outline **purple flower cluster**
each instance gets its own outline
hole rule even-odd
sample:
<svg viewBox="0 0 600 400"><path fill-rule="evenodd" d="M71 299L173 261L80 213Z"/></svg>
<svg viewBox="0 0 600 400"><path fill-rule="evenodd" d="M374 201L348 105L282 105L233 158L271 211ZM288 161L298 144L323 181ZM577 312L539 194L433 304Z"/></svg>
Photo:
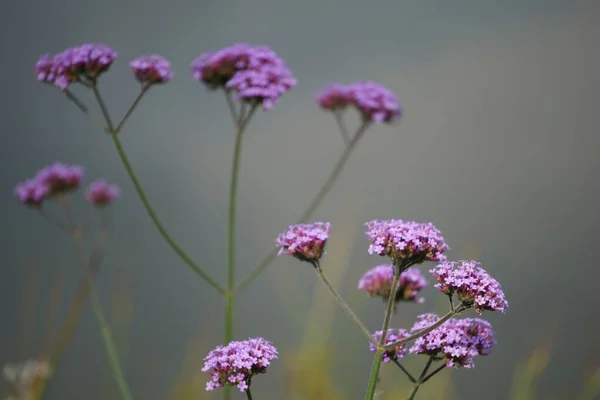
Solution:
<svg viewBox="0 0 600 400"><path fill-rule="evenodd" d="M375 254L389 257L395 262L399 262L405 265L411 265L421 263L425 261L442 261L447 258L443 253L449 249L439 230L431 223L419 223L412 221L393 220L373 220L365 224L367 227L366 235L370 238L372 242L368 250L370 254Z"/></svg>
<svg viewBox="0 0 600 400"><path fill-rule="evenodd" d="M108 70L118 55L112 48L103 44L84 44L82 45L69 48L53 56L46 54L39 59L35 66L35 75L39 81L54 84L62 90L66 90L71 83L78 82L82 82L88 84L97 79L100 75Z"/></svg>
<svg viewBox="0 0 600 400"><path fill-rule="evenodd" d="M315 222L310 224L301 224L289 226L287 231L280 234L276 239L276 244L280 247L278 255L284 254L293 256L300 260L313 263L319 260L323 256L325 246L329 236L330 223L319 222Z"/></svg>
<svg viewBox="0 0 600 400"><path fill-rule="evenodd" d="M444 361L448 367L457 367L472 368L474 364L474 357L481 355L489 355L493 346L497 343L491 324L484 320L476 318L467 318L465 319L451 319L427 334L417 339L409 350L410 354L421 354L435 357ZM422 330L430 326L439 320L439 316L430 313L421 315L411 329L411 334Z"/></svg>
<svg viewBox="0 0 600 400"><path fill-rule="evenodd" d="M282 59L272 50L266 46L251 46L244 43L240 43L217 51L203 54L192 61L192 74L194 78L204 83L211 89L217 89L222 88L235 91L237 99L242 101L261 104L264 110L270 109L282 95L296 85L297 81Z"/></svg>
<svg viewBox="0 0 600 400"><path fill-rule="evenodd" d="M134 76L141 84L145 85L165 83L169 81L173 78L174 74L171 68L169 61L160 55L153 54L149 55L143 56L137 58L130 63Z"/></svg>
<svg viewBox="0 0 600 400"><path fill-rule="evenodd" d="M475 261L461 261L457 262L443 262L430 270L437 282L435 285L442 293L449 295L456 294L458 300L467 306L474 306L476 313L481 314L483 310L496 311L500 311L504 312L508 306L508 304L500 284L483 269L479 267L479 263Z"/></svg>
<svg viewBox="0 0 600 400"><path fill-rule="evenodd" d="M357 82L346 86L338 83L332 84L326 87L316 94L316 99L320 107L328 111L335 111L342 110L351 105L360 112L364 120L371 121L389 123L401 117L402 111L399 103L395 94L384 86L374 82L368 81L363 82Z"/></svg>
<svg viewBox="0 0 600 400"><path fill-rule="evenodd" d="M117 199L120 194L120 190L117 186L113 184L109 184L106 180L100 179L90 183L85 193L85 197L92 205L99 206L104 206L108 205L112 203Z"/></svg>
<svg viewBox="0 0 600 400"><path fill-rule="evenodd" d="M374 267L365 273L359 281L358 289L364 290L371 296L381 296L386 302L389 297L391 292L394 273L392 264L385 264ZM420 291L427 286L427 281L424 277L419 269L415 267L410 267L401 273L395 298L396 303L400 301L421 303L425 300L419 296Z"/></svg>
<svg viewBox="0 0 600 400"><path fill-rule="evenodd" d="M37 172L34 177L18 184L14 190L14 195L22 204L35 207L41 206L44 201L54 196L71 192L79 188L83 180L84 174L84 168L78 165L72 165L59 162L55 162L46 166ZM112 203L119 194L119 189L115 185L111 185L103 180L99 180L92 183L86 191L86 197L91 204L96 205L106 205Z"/></svg>
<svg viewBox="0 0 600 400"><path fill-rule="evenodd" d="M277 358L278 352L274 346L263 338L258 337L249 339L244 341L232 341L226 346L219 346L209 352L208 356L204 358L205 364L201 371L207 372L212 376L212 380L206 384L206 390L210 391L218 387L231 386L237 386L242 392L249 388L251 378L256 374L265 373L272 360Z"/></svg>
<svg viewBox="0 0 600 400"><path fill-rule="evenodd" d="M384 352L382 360L387 363L396 359L401 358L406 354L406 345L399 345ZM406 330L402 329L388 329L384 346L406 338L410 336ZM383 333L383 331L376 331L372 336L379 344ZM369 343L369 348L371 352L375 352L377 350L375 345L373 343Z"/></svg>
<svg viewBox="0 0 600 400"><path fill-rule="evenodd" d="M41 205L44 200L55 195L68 192L77 189L80 185L83 179L84 172L83 167L76 165L72 165L56 162L41 169L33 178L19 184L15 188L14 193L18 200L25 205L36 206Z"/></svg>

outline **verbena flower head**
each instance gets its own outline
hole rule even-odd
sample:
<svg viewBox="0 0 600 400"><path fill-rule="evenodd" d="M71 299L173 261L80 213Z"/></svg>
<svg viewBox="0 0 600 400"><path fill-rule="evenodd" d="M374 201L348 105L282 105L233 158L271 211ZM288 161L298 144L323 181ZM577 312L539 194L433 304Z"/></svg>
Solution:
<svg viewBox="0 0 600 400"><path fill-rule="evenodd" d="M33 398L34 392L36 388L36 384L50 376L53 371L49 362L45 360L29 360L23 363L13 364L5 364L2 370L2 376L7 385L2 385L7 389L7 393L15 397L6 397L9 398L15 398L20 400Z"/></svg>
<svg viewBox="0 0 600 400"><path fill-rule="evenodd" d="M240 43L217 51L203 54L192 61L192 76L206 85L209 89L221 89L232 90L238 100L251 103L260 103L265 111L270 109L282 95L296 85L297 81L282 59L272 50L266 46L251 46L244 43Z"/></svg>
<svg viewBox="0 0 600 400"><path fill-rule="evenodd" d="M117 199L120 194L120 190L117 186L113 184L109 184L106 180L100 179L91 183L86 190L85 194L85 198L94 206L104 206L108 205L112 203Z"/></svg>
<svg viewBox="0 0 600 400"><path fill-rule="evenodd" d="M108 70L118 55L112 48L103 44L84 44L67 49L51 58L49 54L42 55L36 64L35 69L35 75L39 81L47 83L53 83L62 90L66 90L71 83L78 82L89 83L95 80L102 74Z"/></svg>
<svg viewBox="0 0 600 400"><path fill-rule="evenodd" d="M240 391L244 391L249 387L251 378L255 375L265 373L272 360L277 358L278 352L274 346L263 338L259 337L250 339L243 341L232 341L226 346L219 346L209 352L208 356L204 358L205 364L201 371L210 373L212 379L206 385L206 390L210 391L217 387L232 386L238 387Z"/></svg>
<svg viewBox="0 0 600 400"><path fill-rule="evenodd" d="M383 357L383 362L387 363L403 357L406 353L406 345L399 345L384 352ZM410 336L406 330L402 329L388 329L385 342L385 345L387 345L406 338ZM383 331L377 331L371 336L379 343L381 339ZM369 348L371 352L376 352L377 348L373 343L369 343Z"/></svg>
<svg viewBox="0 0 600 400"><path fill-rule="evenodd" d="M384 86L374 82L368 81L358 82L346 86L338 83L329 85L316 94L316 98L320 107L328 111L335 111L342 110L351 105L358 110L364 120L378 122L389 123L401 117L402 112L401 107L395 94Z"/></svg>
<svg viewBox="0 0 600 400"><path fill-rule="evenodd" d="M442 293L449 295L456 294L458 300L467 306L473 306L477 313L481 314L483 310L504 312L508 306L508 304L500 284L483 269L477 265L480 264L476 261L461 261L457 262L443 262L430 270L437 282L434 286L439 289Z"/></svg>
<svg viewBox="0 0 600 400"><path fill-rule="evenodd" d="M276 239L276 244L280 247L278 255L284 254L293 256L300 260L313 263L318 261L324 253L324 249L329 236L330 222L315 222L310 224L306 224L290 225L287 231L281 233Z"/></svg>
<svg viewBox="0 0 600 400"><path fill-rule="evenodd" d="M467 318L465 319L451 319L427 334L415 340L414 345L408 350L412 354L421 354L434 357L439 360L443 360L448 367L457 367L472 368L474 364L474 357L481 355L489 355L493 346L497 343L491 324L484 320L476 318ZM417 321L411 329L411 333L415 333L430 326L440 319L436 314L424 314L419 316Z"/></svg>
<svg viewBox="0 0 600 400"><path fill-rule="evenodd" d="M25 205L36 207L40 206L44 200L48 196L49 190L48 186L39 184L38 182L32 179L29 179L17 185L14 190L14 194L18 201Z"/></svg>
<svg viewBox="0 0 600 400"><path fill-rule="evenodd" d="M134 60L130 63L134 76L140 83L144 85L165 83L169 81L173 78L174 74L171 68L170 62L165 58L159 55L153 54L139 57Z"/></svg>
<svg viewBox="0 0 600 400"><path fill-rule="evenodd" d="M446 259L444 252L449 249L439 230L431 223L420 223L411 221L393 220L373 220L365 224L367 227L366 235L370 238L372 242L369 247L369 254L374 254L390 257L393 262L397 262L406 265L411 265L421 263L425 261L441 261Z"/></svg>
<svg viewBox="0 0 600 400"><path fill-rule="evenodd" d="M371 296L381 296L385 302L390 297L394 275L393 264L385 264L374 267L365 273L359 281L358 289L364 290ZM427 282L418 268L410 267L401 273L395 298L396 303L400 301L421 303L425 300L418 294L427 286Z"/></svg>

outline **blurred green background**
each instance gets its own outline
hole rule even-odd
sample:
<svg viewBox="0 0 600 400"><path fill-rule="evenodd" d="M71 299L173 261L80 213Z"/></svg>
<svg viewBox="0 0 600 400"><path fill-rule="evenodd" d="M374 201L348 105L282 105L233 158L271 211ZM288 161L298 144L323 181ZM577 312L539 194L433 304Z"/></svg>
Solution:
<svg viewBox="0 0 600 400"><path fill-rule="evenodd" d="M511 307L505 315L487 314L500 340L492 356L478 359L474 370L442 372L420 395L428 399L595 399L599 382L598 363L600 326L596 320L600 271L595 267L599 195L597 118L600 60L597 43L600 5L597 1L510 0L332 1L140 1L6 1L0 14L4 88L0 94L3 156L0 174L2 225L0 364L37 357L54 339L82 274L71 244L43 219L18 204L10 193L15 184L53 160L86 165L88 178L104 177L122 186L123 196L113 209L113 239L97 283L136 399L212 398L202 390L207 377L199 371L206 352L221 342L223 301L176 258L151 225L108 138L55 91L36 82L31 71L39 55L89 41L105 42L119 50L119 58L101 85L112 113L120 117L137 93L126 62L143 53L158 52L173 61L175 81L150 93L124 130L122 140L154 206L173 235L206 269L223 281L225 276L227 194L233 134L224 98L206 91L189 76L189 62L200 53L240 42L268 45L284 58L300 82L270 113L259 114L246 133L240 188L238 278L245 274L272 249L274 236L299 216L325 179L343 148L333 118L315 107L312 94L327 83L372 79L395 90L406 111L400 125L370 129L315 218L334 223L323 266L348 302L373 330L381 325L382 303L355 290L360 275L385 259L368 255L362 223L373 218L400 218L434 222L452 248L450 259L475 258L502 283ZM282 357L252 385L256 399L362 399L372 359L359 330L343 315L308 266L289 259L279 259L237 300L235 338L264 336L278 347ZM117 396L96 323L88 307L64 359L47 388L46 399L111 399ZM424 304L402 306L392 325L408 328L418 313L445 309L445 300L430 286ZM383 399L404 398L407 382L394 368L384 366L382 380Z"/></svg>

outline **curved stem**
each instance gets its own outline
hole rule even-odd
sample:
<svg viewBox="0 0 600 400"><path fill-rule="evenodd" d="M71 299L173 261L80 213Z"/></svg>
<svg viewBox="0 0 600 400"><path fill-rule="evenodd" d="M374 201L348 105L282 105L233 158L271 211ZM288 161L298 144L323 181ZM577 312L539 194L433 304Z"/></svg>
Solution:
<svg viewBox="0 0 600 400"><path fill-rule="evenodd" d="M111 137L123 164L147 213L158 231L175 253L199 276L222 295L226 294L225 290L197 264L191 258L172 238L158 217L150 203L143 189L139 180L136 175L124 149L117 135L111 133Z"/></svg>
<svg viewBox="0 0 600 400"><path fill-rule="evenodd" d="M371 332L367 328L337 292L328 279L321 268L319 263L320 262L316 261L312 263L318 275L323 281L333 296L334 298L346 313L362 331L370 342L376 345L378 344L372 336Z"/></svg>
<svg viewBox="0 0 600 400"><path fill-rule="evenodd" d="M384 346L386 342L387 332L391 318L397 290L398 290L398 283L403 266L395 262L394 265L394 277L391 285L392 290L389 296L385 312L380 341L375 355L366 395L365 400L372 400L375 392L384 351L386 350Z"/></svg>
<svg viewBox="0 0 600 400"><path fill-rule="evenodd" d="M361 137L370 125L368 122L363 122L345 149L325 182L311 202L308 207L298 220L297 223L302 223L312 215L329 192L338 178L353 151L356 147ZM235 292L239 292L245 288L265 270L277 256L277 249L274 249L255 267L240 282L236 287Z"/></svg>

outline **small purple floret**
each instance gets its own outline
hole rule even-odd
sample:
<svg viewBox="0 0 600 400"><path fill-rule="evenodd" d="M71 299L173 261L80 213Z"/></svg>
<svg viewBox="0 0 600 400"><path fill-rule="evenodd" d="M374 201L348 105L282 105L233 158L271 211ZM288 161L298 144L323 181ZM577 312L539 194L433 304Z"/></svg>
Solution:
<svg viewBox="0 0 600 400"><path fill-rule="evenodd" d="M390 257L394 262L398 262L405 265L412 265L428 261L441 261L446 259L444 252L449 249L439 230L431 223L419 223L412 221L395 220L373 220L365 224L367 227L366 235L370 238L372 242L369 247L369 254L374 254Z"/></svg>
<svg viewBox="0 0 600 400"><path fill-rule="evenodd" d="M358 289L364 290L371 296L381 296L386 302L391 293L394 272L392 264L385 264L374 267L365 273L359 281ZM395 298L396 303L401 301L421 303L425 300L418 295L428 284L426 280L419 269L415 267L410 267L401 273Z"/></svg>
<svg viewBox="0 0 600 400"><path fill-rule="evenodd" d="M221 89L232 90L235 94L237 99L241 101L260 104L264 110L268 110L277 103L281 96L295 86L297 82L292 73L281 58L267 46L251 46L244 43L240 43L217 51L204 53L192 61L192 74L193 78L202 82L210 89Z"/></svg>
<svg viewBox="0 0 600 400"><path fill-rule="evenodd" d="M108 70L117 57L117 53L110 47L103 44L84 44L82 45L69 48L57 54L52 57L48 54L42 55L36 64L35 69L36 78L41 82L52 83L62 90L66 90L71 83L78 82L89 84L94 81L102 74Z"/></svg>
<svg viewBox="0 0 600 400"><path fill-rule="evenodd" d="M438 283L433 286L439 289L443 293L449 295L456 294L458 300L467 306L474 306L475 311L480 315L484 310L505 312L508 304L500 284L483 269L479 265L478 261L460 261L458 262L443 262L430 270Z"/></svg>
<svg viewBox="0 0 600 400"><path fill-rule="evenodd" d="M72 165L56 162L43 168L31 179L19 184L15 187L14 194L21 203L31 206L39 206L49 197L69 192L75 190L81 185L84 175L84 171L83 167L76 165Z"/></svg>
<svg viewBox="0 0 600 400"><path fill-rule="evenodd" d="M263 338L259 337L250 339L243 341L232 341L226 346L219 346L209 352L208 356L204 358L205 364L201 371L210 373L212 379L206 385L206 390L211 391L218 387L231 386L235 386L242 392L249 388L250 380L253 376L261 373L265 373L272 360L278 358L278 352L274 346Z"/></svg>
<svg viewBox="0 0 600 400"><path fill-rule="evenodd" d="M497 343L492 326L489 322L476 318L466 318L464 319L451 319L427 334L415 340L414 345L408 350L412 354L423 354L444 361L447 367L455 367L472 368L474 364L474 357L481 355L489 355L493 346ZM411 334L415 333L432 325L440 319L436 314L421 314L411 329Z"/></svg>
<svg viewBox="0 0 600 400"><path fill-rule="evenodd" d="M400 118L402 114L402 110L395 94L384 86L374 82L368 81L363 82L357 82L346 86L338 83L332 84L326 87L316 94L316 99L320 107L327 111L339 111L344 109L349 106L353 106L361 113L363 120L376 122L389 123Z"/></svg>
<svg viewBox="0 0 600 400"><path fill-rule="evenodd" d="M386 363L396 360L403 357L406 353L406 345L400 345L392 348L384 352L382 360ZM406 330L402 329L388 329L384 346L406 338L410 336ZM372 336L379 344L383 333L383 331L376 331ZM371 352L376 352L376 347L373 343L369 343L369 348Z"/></svg>
<svg viewBox="0 0 600 400"><path fill-rule="evenodd" d="M287 231L280 234L276 239L276 244L280 247L278 255L284 254L294 256L300 260L313 263L318 261L324 253L324 249L329 236L330 223L318 222L310 224L301 224L289 226Z"/></svg>
<svg viewBox="0 0 600 400"><path fill-rule="evenodd" d="M109 184L106 180L100 179L91 183L86 190L85 194L85 198L94 206L106 206L111 204L117 199L120 194L120 190L117 186L113 184Z"/></svg>
<svg viewBox="0 0 600 400"><path fill-rule="evenodd" d="M171 80L174 75L171 69L171 66L168 60L159 55L153 54L149 55L143 56L137 58L130 63L130 67L132 68L135 78L141 83L147 85L165 83Z"/></svg>

